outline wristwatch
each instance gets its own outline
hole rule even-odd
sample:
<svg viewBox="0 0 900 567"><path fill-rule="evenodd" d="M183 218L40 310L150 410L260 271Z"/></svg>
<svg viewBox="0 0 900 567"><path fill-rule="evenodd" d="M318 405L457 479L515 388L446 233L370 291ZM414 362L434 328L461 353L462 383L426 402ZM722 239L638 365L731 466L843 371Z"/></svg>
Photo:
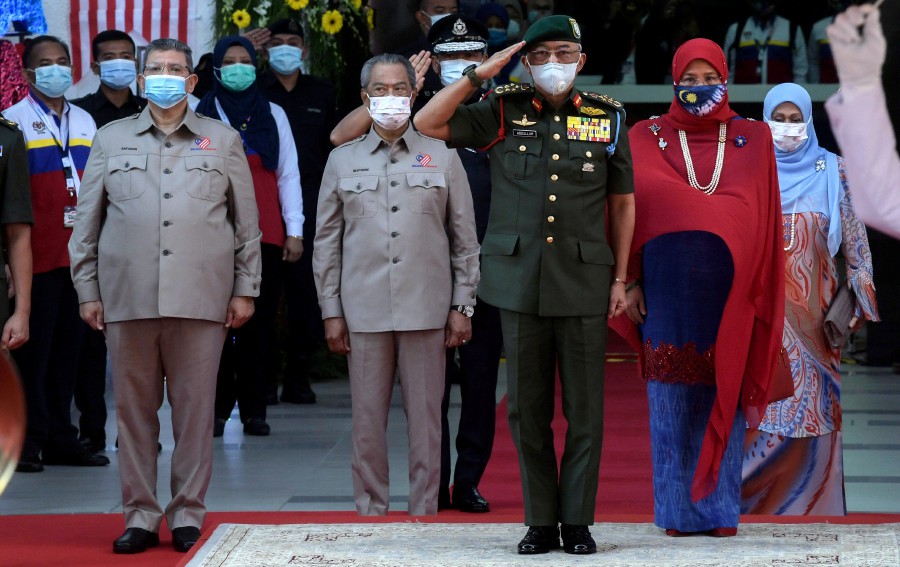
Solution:
<svg viewBox="0 0 900 567"><path fill-rule="evenodd" d="M473 86L477 88L481 88L483 81L476 73L477 64L472 64L467 67L463 70L462 74L468 78Z"/></svg>
<svg viewBox="0 0 900 567"><path fill-rule="evenodd" d="M451 310L456 311L462 314L467 318L471 318L474 314L474 306L468 305L451 305Z"/></svg>

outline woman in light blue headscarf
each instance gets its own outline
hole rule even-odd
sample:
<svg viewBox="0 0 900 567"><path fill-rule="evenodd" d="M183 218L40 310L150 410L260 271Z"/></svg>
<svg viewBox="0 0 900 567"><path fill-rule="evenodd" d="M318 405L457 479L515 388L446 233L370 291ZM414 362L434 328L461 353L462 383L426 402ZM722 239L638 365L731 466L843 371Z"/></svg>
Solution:
<svg viewBox="0 0 900 567"><path fill-rule="evenodd" d="M819 146L811 116L812 102L805 88L789 82L772 88L764 100L764 118L770 127L774 141L782 204L786 261L786 293L783 347L789 357L794 386L794 396L769 404L758 431L748 431L745 445L741 513L802 515L845 515L841 440L840 349L832 346L824 333L825 316L839 286L835 255L841 251L846 264L846 284L857 298L851 328L858 328L865 320L878 321L870 253L865 228L853 212L842 158Z"/></svg>

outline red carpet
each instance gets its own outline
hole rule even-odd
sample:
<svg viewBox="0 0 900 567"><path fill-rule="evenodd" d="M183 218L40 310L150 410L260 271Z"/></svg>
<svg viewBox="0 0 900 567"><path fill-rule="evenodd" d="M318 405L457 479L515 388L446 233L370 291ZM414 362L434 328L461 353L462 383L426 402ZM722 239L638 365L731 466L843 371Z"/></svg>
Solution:
<svg viewBox="0 0 900 567"><path fill-rule="evenodd" d="M647 402L645 384L638 376L635 352L617 335L610 330L605 373L604 402L604 434L597 504L597 514L652 514L653 508L651 483L652 479ZM518 460L507 420L506 398L498 405L495 442L490 463L478 488L490 502L494 512L520 514L523 508ZM556 410L553 425L556 440L557 456L561 457L566 426L561 407L561 390L557 383Z"/></svg>
<svg viewBox="0 0 900 567"><path fill-rule="evenodd" d="M648 431L648 411L643 382L637 376L634 356L617 336L611 333L606 373L605 398L605 431L598 496L597 522L652 522L651 470ZM130 556L112 554L112 540L124 530L122 514L92 514L88 515L50 515L0 516L0 566L9 567L59 565L70 567L120 566L137 567L173 567L185 564L192 555L175 552L171 546L171 534L164 528L161 534L161 545L142 554ZM506 400L498 406L497 436L491 461L480 488L493 506L490 514L466 514L446 510L435 517L417 517L416 521L428 522L467 523L476 522L519 523L523 521L521 490L517 459L506 418ZM360 518L353 512L210 512L202 534L206 539L221 523L280 524L305 523L408 522L411 517L402 512L391 513L387 518ZM878 514L852 514L846 517L811 517L754 516L742 517L741 522L766 523L813 523L868 524L900 522L900 515ZM566 428L560 410L553 426L560 442Z"/></svg>

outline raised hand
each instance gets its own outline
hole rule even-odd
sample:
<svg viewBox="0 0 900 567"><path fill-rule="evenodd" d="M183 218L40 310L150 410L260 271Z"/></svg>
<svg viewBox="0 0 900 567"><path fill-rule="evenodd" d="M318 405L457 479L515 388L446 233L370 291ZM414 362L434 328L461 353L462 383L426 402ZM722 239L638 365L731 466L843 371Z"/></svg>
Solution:
<svg viewBox="0 0 900 567"><path fill-rule="evenodd" d="M521 48L526 44L523 40L497 52L481 65L477 67L475 71L477 76L483 80L487 80L495 77Z"/></svg>
<svg viewBox="0 0 900 567"><path fill-rule="evenodd" d="M430 52L423 50L416 54L415 54L410 57L410 61L415 69L416 79L416 91L420 93L424 85L425 76L431 66L432 58Z"/></svg>
<svg viewBox="0 0 900 567"><path fill-rule="evenodd" d="M881 27L879 10L870 4L849 7L846 11L838 15L826 31L829 40L842 88L856 88L880 85L881 70L886 54L886 41Z"/></svg>

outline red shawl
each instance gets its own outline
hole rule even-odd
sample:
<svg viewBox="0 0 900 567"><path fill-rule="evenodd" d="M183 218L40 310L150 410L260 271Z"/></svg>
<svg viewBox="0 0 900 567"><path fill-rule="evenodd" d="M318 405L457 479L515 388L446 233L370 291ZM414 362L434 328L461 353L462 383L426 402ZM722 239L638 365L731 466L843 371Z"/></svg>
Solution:
<svg viewBox="0 0 900 567"><path fill-rule="evenodd" d="M720 236L730 250L734 267L734 278L717 335L715 364L717 393L692 484L692 499L696 501L711 494L717 485L719 469L739 403L751 427L756 428L765 409L774 366L781 345L784 311L784 253L778 180L772 137L766 124L737 118L726 100L714 114L700 118L685 112L674 100L668 115L637 123L629 132L634 166L636 223L629 264L630 276L640 271L640 251L647 242L666 233L703 230ZM689 185L678 130L685 130L698 181L703 186L713 177L720 122L727 122L726 144L721 179L714 194L707 195ZM674 54L673 77L680 77L688 62L700 58L708 61L727 79L725 57L718 45L708 40L698 39L687 42ZM612 321L612 327L628 339L640 354L643 350L636 326L623 315ZM665 151L659 148L659 137L668 142ZM658 136L651 129L652 125L659 126Z"/></svg>

